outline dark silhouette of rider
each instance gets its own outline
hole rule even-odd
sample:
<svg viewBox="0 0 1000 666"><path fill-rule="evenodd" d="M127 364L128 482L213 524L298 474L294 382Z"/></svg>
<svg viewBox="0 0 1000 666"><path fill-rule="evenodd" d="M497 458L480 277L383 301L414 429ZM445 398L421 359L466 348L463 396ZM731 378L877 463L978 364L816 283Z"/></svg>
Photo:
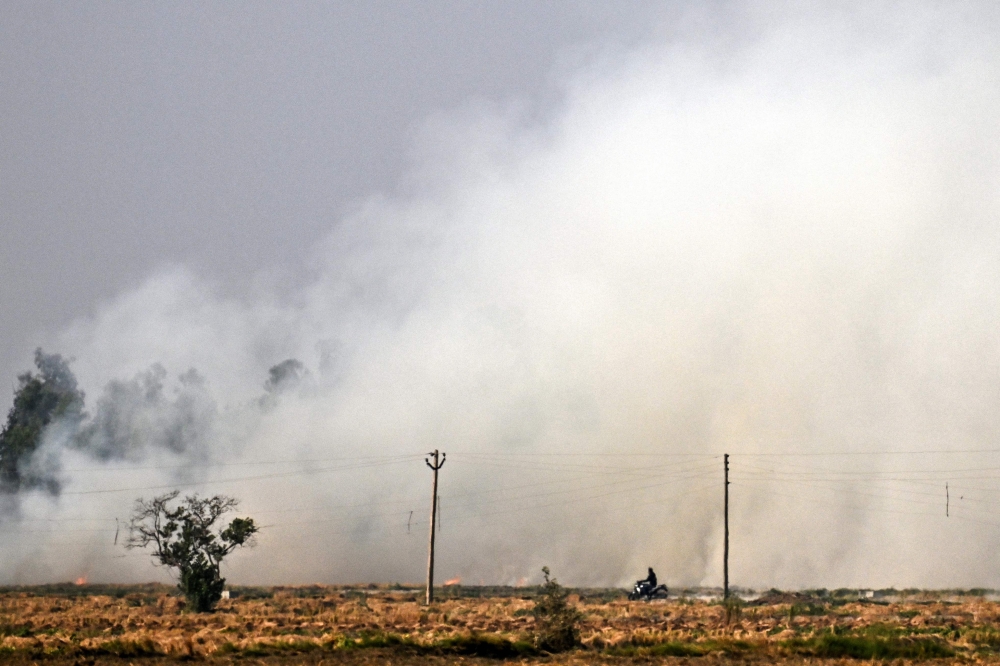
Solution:
<svg viewBox="0 0 1000 666"><path fill-rule="evenodd" d="M648 567L648 573L647 578L638 582L642 583L645 582L649 584L649 588L652 589L656 588L657 584L657 578L655 573L651 567Z"/></svg>

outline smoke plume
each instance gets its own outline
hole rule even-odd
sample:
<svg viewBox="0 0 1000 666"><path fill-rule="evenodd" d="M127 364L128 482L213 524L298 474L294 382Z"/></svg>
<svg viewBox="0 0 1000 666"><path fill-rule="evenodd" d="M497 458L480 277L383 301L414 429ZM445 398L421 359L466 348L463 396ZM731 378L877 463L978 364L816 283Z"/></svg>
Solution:
<svg viewBox="0 0 1000 666"><path fill-rule="evenodd" d="M991 562L1000 526L988 513L998 498L993 452L1000 428L1000 227L996 9L991 4L913 8L908 4L874 10L752 9L690 17L661 42L608 58L564 81L561 109L541 120L510 109L469 108L432 120L413 147L413 168L397 193L375 193L308 255L309 282L289 293L261 288L244 298L229 297L183 267L168 267L44 343L68 356L88 398L84 448L59 444L61 495L25 492L18 516L2 524L2 581L145 580L165 574L112 544L116 519L125 520L133 501L179 487L185 492L232 494L264 528L257 548L234 556L227 576L238 583L420 581L424 565L431 475L421 457L436 448L449 454L442 472L438 578L491 583L536 582L545 563L565 584L625 584L653 566L667 585L721 583L722 452L731 453L732 583L750 586L999 586L1000 576ZM944 482L954 489L945 516Z"/></svg>

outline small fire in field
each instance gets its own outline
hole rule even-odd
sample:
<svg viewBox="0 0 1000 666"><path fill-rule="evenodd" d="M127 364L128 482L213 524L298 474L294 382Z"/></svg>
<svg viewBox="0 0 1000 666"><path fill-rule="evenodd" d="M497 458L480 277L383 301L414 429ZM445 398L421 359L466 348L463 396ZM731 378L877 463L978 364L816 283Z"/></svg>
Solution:
<svg viewBox="0 0 1000 666"><path fill-rule="evenodd" d="M87 582L87 577L85 576L81 576L74 581L76 585L81 586L86 584Z"/></svg>
<svg viewBox="0 0 1000 666"><path fill-rule="evenodd" d="M457 577L452 579L445 581L443 585L446 586L458 585L461 581L461 577Z"/></svg>

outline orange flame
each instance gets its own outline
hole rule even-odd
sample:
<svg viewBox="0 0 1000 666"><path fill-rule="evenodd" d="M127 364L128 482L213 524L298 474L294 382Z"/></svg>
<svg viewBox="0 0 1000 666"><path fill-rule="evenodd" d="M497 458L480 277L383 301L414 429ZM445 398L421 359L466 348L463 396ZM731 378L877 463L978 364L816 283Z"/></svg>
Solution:
<svg viewBox="0 0 1000 666"><path fill-rule="evenodd" d="M461 577L457 577L452 579L445 581L443 585L446 586L458 585L461 581Z"/></svg>
<svg viewBox="0 0 1000 666"><path fill-rule="evenodd" d="M87 577L85 576L81 576L75 580L75 585L85 585L87 582Z"/></svg>

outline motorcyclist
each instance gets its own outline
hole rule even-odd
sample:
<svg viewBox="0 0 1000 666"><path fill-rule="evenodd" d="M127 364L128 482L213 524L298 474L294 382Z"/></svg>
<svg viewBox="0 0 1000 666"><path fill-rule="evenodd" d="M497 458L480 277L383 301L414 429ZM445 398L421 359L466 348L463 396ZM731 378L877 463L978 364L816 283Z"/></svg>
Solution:
<svg viewBox="0 0 1000 666"><path fill-rule="evenodd" d="M649 574L641 580L634 581L636 590L647 590L651 592L656 589L656 573L653 569L653 567L649 567Z"/></svg>
<svg viewBox="0 0 1000 666"><path fill-rule="evenodd" d="M628 598L632 601L640 599L652 600L658 594L665 598L668 592L665 585L657 586L657 577L652 567L648 567L648 576L644 579L636 581L633 591L629 593Z"/></svg>
<svg viewBox="0 0 1000 666"><path fill-rule="evenodd" d="M653 569L649 566L647 578L642 580L637 581L637 585L641 586L648 583L648 589L652 590L656 588L657 584L657 578L655 573Z"/></svg>

